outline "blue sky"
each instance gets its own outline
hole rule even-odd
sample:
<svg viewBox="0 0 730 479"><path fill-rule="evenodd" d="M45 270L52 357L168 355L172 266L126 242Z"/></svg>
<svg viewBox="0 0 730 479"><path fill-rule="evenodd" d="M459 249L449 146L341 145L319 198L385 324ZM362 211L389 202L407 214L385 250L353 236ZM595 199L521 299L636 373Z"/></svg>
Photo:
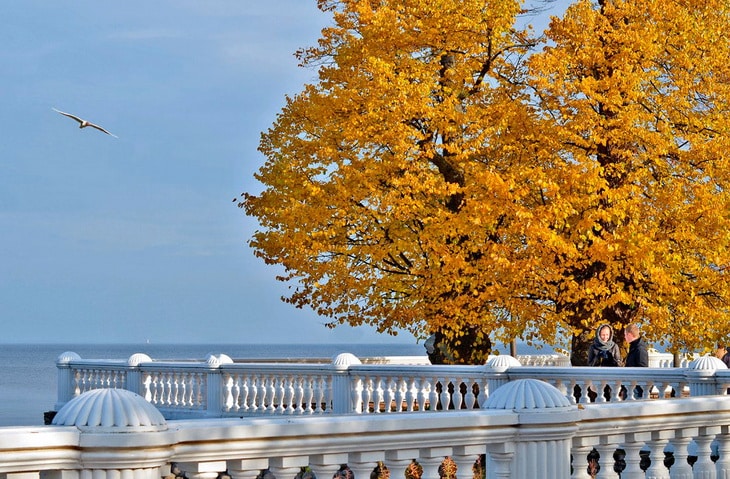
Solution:
<svg viewBox="0 0 730 479"><path fill-rule="evenodd" d="M231 202L239 193L259 188L252 176L265 159L256 151L260 133L269 127L284 103L284 94L294 94L315 78L315 72L296 67L295 50L314 44L329 18L317 10L315 0L274 0L269 2L168 0L111 2L27 0L0 2L0 83L2 140L0 146L0 342L158 342L276 343L383 342L416 342L411 336L384 337L367 328L326 329L313 313L293 308L279 301L287 286L274 280L277 271L255 258L246 243L257 225ZM90 128L80 130L77 123L52 111L54 107L100 124L120 138L116 139Z"/></svg>

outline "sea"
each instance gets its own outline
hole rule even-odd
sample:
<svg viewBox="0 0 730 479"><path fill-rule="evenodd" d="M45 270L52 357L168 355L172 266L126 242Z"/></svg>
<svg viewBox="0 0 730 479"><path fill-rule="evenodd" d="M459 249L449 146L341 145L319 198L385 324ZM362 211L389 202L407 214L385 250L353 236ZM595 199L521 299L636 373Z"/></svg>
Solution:
<svg viewBox="0 0 730 479"><path fill-rule="evenodd" d="M56 359L65 352L74 352L84 359L120 359L125 360L135 353L145 353L154 360L171 359L205 359L208 354L225 354L233 359L332 358L341 352L348 352L360 357L387 356L426 356L423 344L414 343L401 344L395 343L364 344L166 344L0 344L0 426L29 426L42 425L44 421L44 412L53 410L57 392L57 376Z"/></svg>

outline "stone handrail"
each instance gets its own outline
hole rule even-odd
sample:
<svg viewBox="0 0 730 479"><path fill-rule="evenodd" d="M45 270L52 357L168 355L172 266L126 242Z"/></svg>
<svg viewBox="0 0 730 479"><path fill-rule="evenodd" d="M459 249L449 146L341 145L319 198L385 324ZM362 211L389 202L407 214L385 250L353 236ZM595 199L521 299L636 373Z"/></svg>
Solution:
<svg viewBox="0 0 730 479"><path fill-rule="evenodd" d="M719 359L704 356L692 362L685 368L604 368L541 366L523 366L521 362L509 356L493 356L485 366L444 366L374 362L365 364L349 353L340 354L331 363L249 363L235 362L225 355L211 355L204 361L154 361L144 354L135 354L126 361L86 360L69 351L58 358L58 394L56 410L75 397L87 391L102 388L127 389L140 395L160 410L167 419L272 415L375 414L430 411L435 412L480 408L489 397L490 391L513 380L524 378L539 378L560 390L572 404L724 394L730 384L730 373Z"/></svg>
<svg viewBox="0 0 730 479"><path fill-rule="evenodd" d="M173 420L167 421L140 396L130 392L101 397L88 407L97 391L91 390L73 399L59 413L57 426L0 428L0 476L4 479L39 479L43 477L69 479L155 479L173 477L193 479L273 477L277 479L295 479L304 468L322 479L333 477L346 466L357 479L367 479L377 469L387 469L392 478L440 479L471 478L476 464L485 467L487 479L525 478L560 479L588 479L599 469L599 477L617 477L616 469L622 479L651 478L722 478L730 476L730 404L724 396L716 396L573 405L557 389L541 380L515 379L494 390L481 409L387 415L325 415ZM405 474L420 469L421 474Z"/></svg>

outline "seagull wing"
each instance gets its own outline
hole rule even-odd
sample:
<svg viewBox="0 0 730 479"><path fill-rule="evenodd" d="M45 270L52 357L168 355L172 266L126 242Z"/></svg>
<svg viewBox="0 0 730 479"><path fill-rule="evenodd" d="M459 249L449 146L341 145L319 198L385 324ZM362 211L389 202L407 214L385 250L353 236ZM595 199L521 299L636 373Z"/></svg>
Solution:
<svg viewBox="0 0 730 479"><path fill-rule="evenodd" d="M81 124L82 124L84 120L74 115L52 108L52 109L58 113L73 119L80 123Z"/></svg>
<svg viewBox="0 0 730 479"><path fill-rule="evenodd" d="M98 125L91 123L87 122L87 126L89 126L101 131L107 134L116 138L118 138L117 136L111 133L102 127Z"/></svg>

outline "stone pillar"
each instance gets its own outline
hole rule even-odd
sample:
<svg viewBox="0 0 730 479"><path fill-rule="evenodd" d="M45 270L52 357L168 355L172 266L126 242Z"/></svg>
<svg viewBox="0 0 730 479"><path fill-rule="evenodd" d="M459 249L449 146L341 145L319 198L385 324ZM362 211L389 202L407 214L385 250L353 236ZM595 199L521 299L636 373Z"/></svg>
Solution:
<svg viewBox="0 0 730 479"><path fill-rule="evenodd" d="M510 479L520 477L520 476L513 475L515 458L515 443L503 443L487 445L487 454L486 475L487 479Z"/></svg>
<svg viewBox="0 0 730 479"><path fill-rule="evenodd" d="M75 396L75 386L73 374L70 363L81 358L76 352L64 352L56 359L57 373L57 401L55 405L55 410L58 411Z"/></svg>
<svg viewBox="0 0 730 479"><path fill-rule="evenodd" d="M209 354L205 360L209 368L207 375L207 408L206 415L209 417L221 417L223 409L222 391L223 387L220 366L224 364L232 364L233 362L229 356L222 354L217 355Z"/></svg>
<svg viewBox="0 0 730 479"><path fill-rule="evenodd" d="M126 389L137 394L143 395L143 378L138 366L144 362L151 362L152 360L148 355L141 353L136 353L128 358L127 363L129 368L127 372Z"/></svg>
<svg viewBox="0 0 730 479"><path fill-rule="evenodd" d="M497 355L489 358L485 365L485 370L487 378L487 387L488 391L485 391L480 394L481 399L480 407L484 407L490 394L509 382L509 368L521 367L521 363L514 357L506 355Z"/></svg>
<svg viewBox="0 0 730 479"><path fill-rule="evenodd" d="M719 369L728 369L723 361L713 356L704 356L690 362L687 369L686 374L691 396L703 396L720 394L718 387L718 383L715 372Z"/></svg>
<svg viewBox="0 0 730 479"><path fill-rule="evenodd" d="M576 431L580 413L559 390L546 382L534 379L519 379L509 383L492 392L483 409L497 409L513 411L519 415L518 433L513 440L514 454L511 465L511 477L522 478L563 479L570 476L570 452L571 440ZM487 471L489 479L493 477L488 466ZM492 460L496 458L488 447Z"/></svg>
<svg viewBox="0 0 730 479"><path fill-rule="evenodd" d="M351 365L361 364L361 362L357 357L350 353L341 353L334 358L332 363L333 367L332 396L334 414L341 414L358 413L361 411L354 411L352 396L353 390L348 370Z"/></svg>

